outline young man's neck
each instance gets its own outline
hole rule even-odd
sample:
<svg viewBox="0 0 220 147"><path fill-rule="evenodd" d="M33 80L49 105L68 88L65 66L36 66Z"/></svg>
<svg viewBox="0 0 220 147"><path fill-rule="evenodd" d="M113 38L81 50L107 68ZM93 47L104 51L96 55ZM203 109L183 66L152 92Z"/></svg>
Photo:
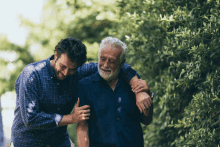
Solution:
<svg viewBox="0 0 220 147"><path fill-rule="evenodd" d="M54 68L54 61L56 60L53 59L51 60L50 61L51 67Z"/></svg>
<svg viewBox="0 0 220 147"><path fill-rule="evenodd" d="M54 58L50 60L51 67L55 70L55 66L57 59L56 57L56 59Z"/></svg>

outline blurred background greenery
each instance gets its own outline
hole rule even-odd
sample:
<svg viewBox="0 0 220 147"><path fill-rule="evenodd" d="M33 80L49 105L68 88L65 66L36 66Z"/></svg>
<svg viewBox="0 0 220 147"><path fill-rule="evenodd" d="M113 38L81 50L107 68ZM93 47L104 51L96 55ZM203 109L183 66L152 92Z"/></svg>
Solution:
<svg viewBox="0 0 220 147"><path fill-rule="evenodd" d="M146 80L151 90L155 93L153 122L148 126L143 126L145 146L152 147L185 146L220 146L220 105L219 92L220 88L219 83L220 79L219 75L220 69L220 4L219 0L115 0L73 0L47 0L44 6L41 23L35 23L23 17L20 18L21 24L30 30L24 46L20 46L10 42L6 37L0 37L0 49L1 53L8 52L14 52L16 56L13 61L0 58L1 69L0 74L0 96L9 91L14 91L14 84L16 79L22 70L28 63L44 59L53 54L54 47L62 38L69 37L74 37L80 39L87 46L88 54L88 62L92 61L97 63L97 58L100 40L108 36L117 37L126 43L129 48L127 55L127 62L140 74L142 79ZM75 128L75 124L68 126L68 131L73 142L77 144ZM12 71L7 68L10 65L16 66Z"/></svg>

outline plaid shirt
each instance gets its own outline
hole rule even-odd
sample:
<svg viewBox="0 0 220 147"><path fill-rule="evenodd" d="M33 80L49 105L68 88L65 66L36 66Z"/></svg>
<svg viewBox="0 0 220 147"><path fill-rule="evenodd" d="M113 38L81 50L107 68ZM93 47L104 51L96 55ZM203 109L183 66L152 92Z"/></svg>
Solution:
<svg viewBox="0 0 220 147"><path fill-rule="evenodd" d="M15 147L36 147L42 147L49 143L51 147L52 146L56 146L63 143L68 136L67 130L67 126L57 127L63 116L69 114L73 108L77 100L74 89L78 81L83 78L93 74L97 72L97 63L93 63L85 64L77 69L76 73L68 78L62 81L56 79L55 73L50 64L50 60L54 58L52 56L44 60L27 65L19 76L15 83L16 99L16 107L14 113L14 119L12 129L12 134L11 139ZM126 81L130 81L130 80L136 73L129 65L125 64L122 68L123 73L123 77ZM61 146L65 146L64 144Z"/></svg>

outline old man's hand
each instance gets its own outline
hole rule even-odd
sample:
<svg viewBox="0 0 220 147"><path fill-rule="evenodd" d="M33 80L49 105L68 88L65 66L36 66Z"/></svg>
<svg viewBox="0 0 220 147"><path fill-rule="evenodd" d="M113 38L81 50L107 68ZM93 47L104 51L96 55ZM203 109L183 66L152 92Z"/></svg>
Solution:
<svg viewBox="0 0 220 147"><path fill-rule="evenodd" d="M138 107L141 113L144 113L145 116L147 116L149 112L149 109L151 105L152 101L150 96L145 92L141 92L137 94L136 95L136 104Z"/></svg>
<svg viewBox="0 0 220 147"><path fill-rule="evenodd" d="M145 116L147 116L149 111L150 110L148 110L151 105L151 99L149 95L150 94L145 93L147 92L149 93L149 88L147 83L145 83L147 82L141 79L138 79L136 75L135 77L132 78L130 82L131 87L133 92L135 93L136 97L136 104L138 107L141 113L144 113Z"/></svg>

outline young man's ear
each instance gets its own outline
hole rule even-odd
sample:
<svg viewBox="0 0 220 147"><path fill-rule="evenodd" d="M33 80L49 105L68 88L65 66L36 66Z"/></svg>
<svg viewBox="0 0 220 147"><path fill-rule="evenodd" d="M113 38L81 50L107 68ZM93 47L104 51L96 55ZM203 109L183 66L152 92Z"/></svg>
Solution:
<svg viewBox="0 0 220 147"><path fill-rule="evenodd" d="M58 56L58 55L57 51L54 51L54 59L57 60Z"/></svg>

